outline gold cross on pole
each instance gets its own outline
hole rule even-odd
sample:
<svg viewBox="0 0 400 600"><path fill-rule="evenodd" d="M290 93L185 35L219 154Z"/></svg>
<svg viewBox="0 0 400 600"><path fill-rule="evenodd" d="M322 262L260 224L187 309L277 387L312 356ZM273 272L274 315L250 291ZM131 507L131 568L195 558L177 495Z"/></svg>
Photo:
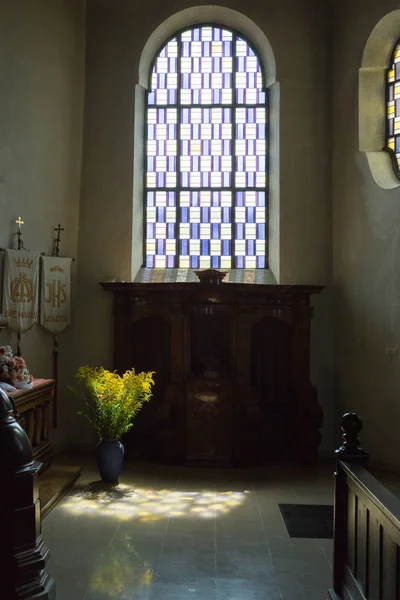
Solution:
<svg viewBox="0 0 400 600"><path fill-rule="evenodd" d="M18 250L20 250L24 248L22 237L21 225L25 224L24 223L24 222L19 215L19 218L15 221L18 226L18 230L17 234L18 238Z"/></svg>
<svg viewBox="0 0 400 600"><path fill-rule="evenodd" d="M16 221L15 221L18 226L18 231L21 232L21 225L25 224L23 223L25 222L21 219L20 215Z"/></svg>

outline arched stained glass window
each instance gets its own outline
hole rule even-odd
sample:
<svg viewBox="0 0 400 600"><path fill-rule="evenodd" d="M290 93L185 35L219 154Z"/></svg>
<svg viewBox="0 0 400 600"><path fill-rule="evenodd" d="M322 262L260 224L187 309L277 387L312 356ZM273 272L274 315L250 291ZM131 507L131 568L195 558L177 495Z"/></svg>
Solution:
<svg viewBox="0 0 400 600"><path fill-rule="evenodd" d="M386 140L386 148L391 154L393 160L394 170L400 179L400 39L395 46L392 54L390 66L387 73L387 117Z"/></svg>
<svg viewBox="0 0 400 600"><path fill-rule="evenodd" d="M267 101L262 68L259 58L250 44L238 33L220 26L197 26L178 33L161 48L154 60L146 108L147 115L145 149L146 168L145 179L145 266L160 268L266 268L266 233L267 199L266 195Z"/></svg>

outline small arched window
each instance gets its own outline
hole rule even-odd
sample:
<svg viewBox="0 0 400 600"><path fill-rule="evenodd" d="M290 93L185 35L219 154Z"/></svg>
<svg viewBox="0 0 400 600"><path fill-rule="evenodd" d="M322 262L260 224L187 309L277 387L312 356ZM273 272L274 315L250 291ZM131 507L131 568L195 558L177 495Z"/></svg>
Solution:
<svg viewBox="0 0 400 600"><path fill-rule="evenodd" d="M387 115L386 138L386 150L391 154L396 175L400 178L400 40L398 40L395 46L391 57L390 66L387 72Z"/></svg>
<svg viewBox="0 0 400 600"><path fill-rule="evenodd" d="M263 69L256 51L244 37L233 30L217 25L205 25L183 30L172 37L158 52L153 62L146 102L145 153L145 244L145 266L152 268L263 268L267 267L266 238L267 214L267 98Z"/></svg>

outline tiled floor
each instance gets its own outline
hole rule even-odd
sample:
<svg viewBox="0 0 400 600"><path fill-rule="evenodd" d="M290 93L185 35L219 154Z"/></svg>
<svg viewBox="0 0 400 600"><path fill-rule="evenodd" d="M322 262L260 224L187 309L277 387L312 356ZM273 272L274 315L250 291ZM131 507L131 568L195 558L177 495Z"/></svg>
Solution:
<svg viewBox="0 0 400 600"><path fill-rule="evenodd" d="M333 484L331 465L314 468L286 467L268 467L244 470L191 469L126 463L120 479L120 488L109 489L95 483L90 493L84 490L88 484L99 479L94 465L89 463L84 467L82 476L70 493L43 521L43 534L52 554L47 569L57 582L57 600L284 600L325 600L331 583L332 540L318 539L293 539L288 536L277 503L332 504Z"/></svg>

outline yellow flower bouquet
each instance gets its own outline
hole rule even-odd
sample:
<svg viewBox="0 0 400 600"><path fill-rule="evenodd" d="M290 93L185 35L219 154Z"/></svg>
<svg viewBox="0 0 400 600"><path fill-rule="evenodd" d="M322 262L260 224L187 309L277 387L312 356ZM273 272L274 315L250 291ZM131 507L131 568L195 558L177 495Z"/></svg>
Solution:
<svg viewBox="0 0 400 600"><path fill-rule="evenodd" d="M150 400L152 396L151 390L154 383L153 376L155 372L146 372L136 373L134 369L128 370L121 376L116 371L112 372L102 367L94 367L84 366L79 368L75 377L78 382L85 385L87 393L83 399L84 405L78 414L86 416L101 440L117 440L133 426L132 421L144 404Z"/></svg>

